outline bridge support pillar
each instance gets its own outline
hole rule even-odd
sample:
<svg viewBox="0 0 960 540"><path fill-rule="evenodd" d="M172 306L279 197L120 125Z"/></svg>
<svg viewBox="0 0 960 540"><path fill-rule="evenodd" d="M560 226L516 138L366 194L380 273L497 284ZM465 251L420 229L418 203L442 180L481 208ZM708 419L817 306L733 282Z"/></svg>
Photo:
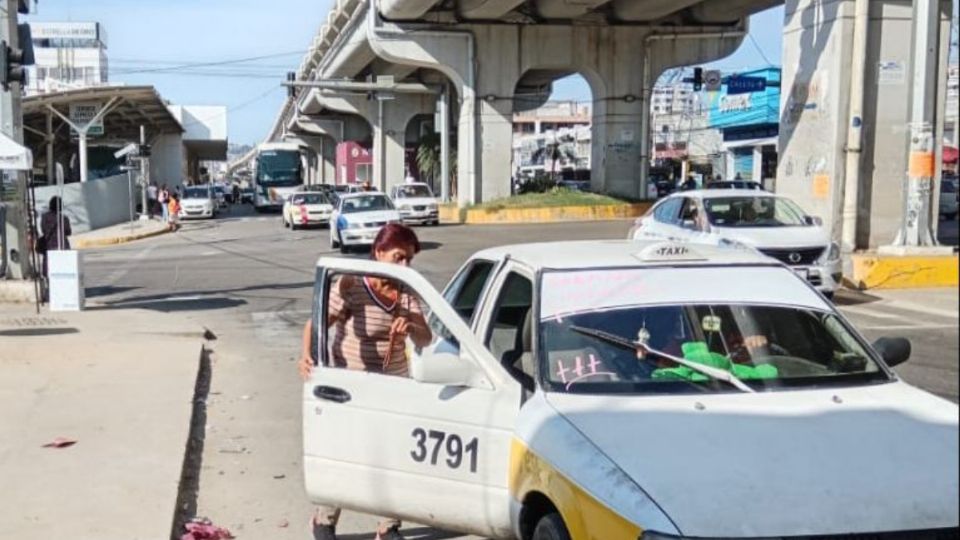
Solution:
<svg viewBox="0 0 960 540"><path fill-rule="evenodd" d="M435 96L427 94L414 94L372 95L370 100L367 96L348 95L336 96L317 93L316 100L323 108L339 112L358 115L368 121L372 131L372 146L371 151L373 158L372 182L375 188L386 192L394 186L403 183L405 175L405 135L407 125L413 117L419 114L432 114L435 108ZM330 159L335 162L335 151ZM332 175L329 182L333 182Z"/></svg>

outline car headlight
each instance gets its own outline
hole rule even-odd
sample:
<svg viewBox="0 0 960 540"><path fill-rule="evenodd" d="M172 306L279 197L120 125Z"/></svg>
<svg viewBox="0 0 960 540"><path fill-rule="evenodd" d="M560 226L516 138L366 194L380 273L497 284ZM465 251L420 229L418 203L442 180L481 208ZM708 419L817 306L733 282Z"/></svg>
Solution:
<svg viewBox="0 0 960 540"><path fill-rule="evenodd" d="M835 261L840 259L841 255L841 249L839 243L833 241L830 245L827 260L830 261Z"/></svg>

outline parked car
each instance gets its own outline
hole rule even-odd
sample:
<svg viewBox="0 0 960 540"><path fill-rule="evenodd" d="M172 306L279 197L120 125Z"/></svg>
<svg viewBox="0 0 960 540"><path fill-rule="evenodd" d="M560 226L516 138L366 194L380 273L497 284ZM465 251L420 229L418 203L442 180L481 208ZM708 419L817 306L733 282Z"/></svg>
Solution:
<svg viewBox="0 0 960 540"><path fill-rule="evenodd" d="M947 177L945 176L941 183L939 202L939 213L941 217L950 220L956 219L958 212L958 182L957 177Z"/></svg>
<svg viewBox="0 0 960 540"><path fill-rule="evenodd" d="M336 367L329 332L319 330L312 353L320 361L301 390L303 461L306 493L315 502L491 538L535 540L828 539L954 539L958 532L958 406L904 382L891 368L908 360L911 344L903 338L880 338L871 345L839 311L789 269L751 250L648 241L565 242L503 246L475 253L441 294L414 268L353 258L322 258L317 262L313 321L331 313L321 309L337 277L374 275L419 298L423 313L429 313L434 341L423 347L407 346L409 378Z"/></svg>
<svg viewBox="0 0 960 540"><path fill-rule="evenodd" d="M842 271L839 245L831 240L830 232L822 226L822 220L808 215L790 199L763 191L724 189L720 190L698 190L679 192L659 201L643 217L638 219L630 233L630 238L672 240L712 244L730 243L746 245L789 266L828 297L832 297L842 280Z"/></svg>
<svg viewBox="0 0 960 540"><path fill-rule="evenodd" d="M364 192L342 194L338 197L329 221L331 250L338 248L345 254L351 247L372 245L375 238L382 227L389 223L401 223L401 218L400 214L386 195L378 192Z"/></svg>
<svg viewBox="0 0 960 540"><path fill-rule="evenodd" d="M705 190L706 189L736 189L759 190L764 190L763 185L759 182L743 180L728 180L726 181L714 181L707 183Z"/></svg>
<svg viewBox="0 0 960 540"><path fill-rule="evenodd" d="M227 191L222 185L218 184L213 184L212 187L218 207L222 208L226 207L228 203L227 198Z"/></svg>
<svg viewBox="0 0 960 540"><path fill-rule="evenodd" d="M253 204L255 192L254 192L253 188L248 187L246 188L241 188L241 193L240 197L241 199L241 203L249 204Z"/></svg>
<svg viewBox="0 0 960 540"><path fill-rule="evenodd" d="M179 215L180 219L209 219L215 217L219 208L213 188L208 185L201 185L197 186L190 186L184 188L180 204L181 209Z"/></svg>
<svg viewBox="0 0 960 540"><path fill-rule="evenodd" d="M282 219L284 227L288 227L292 230L313 225L328 224L333 211L333 207L329 199L324 193L316 192L299 192L293 194L285 200L282 212Z"/></svg>
<svg viewBox="0 0 960 540"><path fill-rule="evenodd" d="M438 206L439 202L428 185L424 183L409 183L396 186L390 191L390 197L394 205L399 212L404 223L419 223L429 225L439 225L439 213Z"/></svg>

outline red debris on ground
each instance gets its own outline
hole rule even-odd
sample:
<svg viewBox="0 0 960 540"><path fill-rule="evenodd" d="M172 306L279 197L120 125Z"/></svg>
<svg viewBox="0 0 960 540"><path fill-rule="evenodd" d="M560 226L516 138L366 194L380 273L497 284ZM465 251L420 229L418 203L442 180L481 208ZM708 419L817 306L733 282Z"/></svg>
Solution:
<svg viewBox="0 0 960 540"><path fill-rule="evenodd" d="M229 530L212 524L210 520L203 518L197 518L185 525L186 533L182 535L180 540L227 540L235 538Z"/></svg>
<svg viewBox="0 0 960 540"><path fill-rule="evenodd" d="M41 446L44 448L66 448L72 446L78 442L75 440L61 437L57 437L50 442Z"/></svg>

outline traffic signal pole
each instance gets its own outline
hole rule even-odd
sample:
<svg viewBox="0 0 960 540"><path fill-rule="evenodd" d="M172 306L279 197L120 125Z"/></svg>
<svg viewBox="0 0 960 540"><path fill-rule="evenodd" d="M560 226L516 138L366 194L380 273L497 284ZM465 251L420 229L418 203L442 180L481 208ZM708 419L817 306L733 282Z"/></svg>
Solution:
<svg viewBox="0 0 960 540"><path fill-rule="evenodd" d="M25 279L32 276L32 268L30 262L30 250L26 225L27 175L23 172L9 171L1 174L9 174L15 178L16 190L16 200L3 202L6 206L6 223L0 223L6 230L3 258L6 263L7 275L2 277L17 279ZM23 134L21 100L21 82L11 80L7 89L0 87L0 131L19 144L23 144ZM19 43L18 16L21 5L20 0L0 0L0 40L12 47L17 47ZM6 61L6 50L2 50L4 57L4 78L6 79L6 69L10 67Z"/></svg>

